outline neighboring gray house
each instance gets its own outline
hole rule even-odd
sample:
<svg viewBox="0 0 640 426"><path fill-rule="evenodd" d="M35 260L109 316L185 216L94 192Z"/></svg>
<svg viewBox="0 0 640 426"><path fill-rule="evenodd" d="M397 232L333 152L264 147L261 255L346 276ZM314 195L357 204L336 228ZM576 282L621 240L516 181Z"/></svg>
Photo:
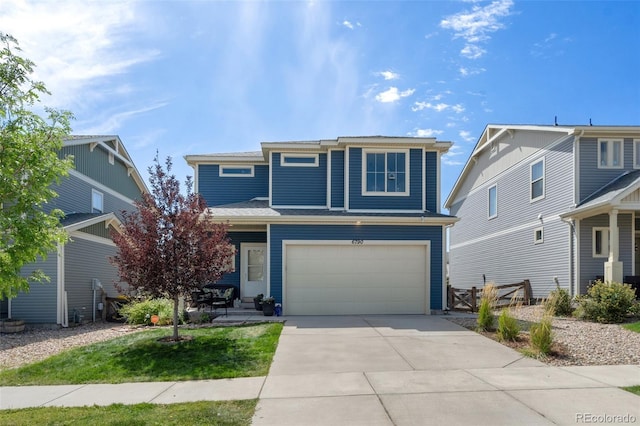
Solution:
<svg viewBox="0 0 640 426"><path fill-rule="evenodd" d="M118 293L114 285L118 280L117 270L109 261L109 257L115 255L116 248L109 234L117 228L123 210L134 210L133 201L140 198L142 193L147 191L145 184L118 136L74 136L65 141L59 156L74 155L75 168L55 188L59 196L46 205L46 209L58 208L66 214L61 223L70 236L69 243L60 246L44 260L25 267L23 271L41 269L50 277L50 283L32 283L28 293L20 293L15 299L0 301L0 316L21 319L28 323L57 324L64 326L73 321L74 311L80 312L87 319L92 320L94 313L94 283L100 282L102 289L96 286L96 316L100 316L97 305L101 300L102 291L114 298Z"/></svg>
<svg viewBox="0 0 640 426"><path fill-rule="evenodd" d="M599 277L618 282L634 280L633 276L640 275L639 251L640 239L640 126L549 126L527 125L488 125L484 131L445 203L451 214L461 219L450 230L450 283L455 287L483 286L483 280L500 284L508 284L530 279L534 297L545 297L556 285L569 290L573 295L585 293L589 282Z"/></svg>

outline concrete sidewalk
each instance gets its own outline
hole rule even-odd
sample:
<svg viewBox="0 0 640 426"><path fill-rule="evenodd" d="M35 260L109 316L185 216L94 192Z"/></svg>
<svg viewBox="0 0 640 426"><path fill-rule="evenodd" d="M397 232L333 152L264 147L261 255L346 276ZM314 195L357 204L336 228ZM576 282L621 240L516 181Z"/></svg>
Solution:
<svg viewBox="0 0 640 426"><path fill-rule="evenodd" d="M288 317L268 377L200 381L28 387L0 387L0 409L42 406L69 406L150 403L170 403L205 400L234 400L260 398L253 420L253 425L369 425L480 424L503 425L525 424L640 423L640 397L619 389L623 386L640 385L640 366L550 367L522 355L498 343L435 316L369 316L337 317Z"/></svg>

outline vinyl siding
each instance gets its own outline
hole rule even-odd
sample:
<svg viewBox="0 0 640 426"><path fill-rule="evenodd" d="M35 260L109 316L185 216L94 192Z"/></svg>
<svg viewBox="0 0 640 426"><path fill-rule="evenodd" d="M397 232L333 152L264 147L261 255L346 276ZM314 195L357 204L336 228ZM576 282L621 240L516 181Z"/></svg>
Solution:
<svg viewBox="0 0 640 426"><path fill-rule="evenodd" d="M595 280L596 276L604 276L604 264L608 259L605 257L593 257L593 227L609 227L609 218L607 214L604 214L580 220L580 294L586 293L588 287L589 281ZM623 264L623 277L632 275L634 256L634 232L632 228L632 214L618 214L619 240L620 245L619 254L619 259Z"/></svg>
<svg viewBox="0 0 640 426"><path fill-rule="evenodd" d="M73 322L73 310L77 309L82 312L86 320L91 320L93 303L92 279L96 278L100 281L107 296L115 298L119 293L114 284L119 282L117 268L110 263L109 257L116 255L116 247L79 238L75 238L73 242L65 245L65 289L67 293L69 322ZM97 291L96 303L100 302L101 292ZM96 318L100 318L99 313L96 311Z"/></svg>
<svg viewBox="0 0 640 426"><path fill-rule="evenodd" d="M318 166L310 167L293 167L281 166L281 153L272 153L272 179L271 186L272 195L271 203L275 206L327 206L327 155L323 153L319 154Z"/></svg>
<svg viewBox="0 0 640 426"><path fill-rule="evenodd" d="M597 138L581 138L579 144L579 201L583 200L619 176L633 169L633 139L624 138L624 146L623 150L624 154L624 167L620 169L598 169L598 142Z"/></svg>
<svg viewBox="0 0 640 426"><path fill-rule="evenodd" d="M267 237L266 232L229 232L228 235L232 243L236 248L235 262L236 270L235 272L231 272L224 274L222 278L217 282L221 284L234 285L236 288L236 294L240 296L241 272L241 258L240 260L241 252L240 247L241 243L267 243Z"/></svg>
<svg viewBox="0 0 640 426"><path fill-rule="evenodd" d="M535 155L525 159L499 175L451 206L450 212L461 219L450 229L450 285L464 288L483 285L483 273L488 283L507 284L530 279L535 297L543 297L555 287L554 277L558 277L560 286L569 289L571 281L570 246L571 228L559 219L558 215L568 210L573 201L573 181L572 177L573 151L572 137L547 150L541 150ZM530 165L545 157L545 198L531 203L530 198ZM488 220L488 188L497 184L497 217ZM544 243L534 245L534 231L543 226Z"/></svg>
<svg viewBox="0 0 640 426"><path fill-rule="evenodd" d="M198 186L197 190L204 198L208 206L217 206L246 201L250 200L257 197L269 197L269 167L266 165L254 165L254 177L219 177L219 165L201 164L197 166L198 182Z"/></svg>
<svg viewBox="0 0 640 426"><path fill-rule="evenodd" d="M362 196L362 148L349 148L349 210L365 210L369 209L380 210L422 210L422 154L423 150L417 149L411 149L409 155L409 196Z"/></svg>
<svg viewBox="0 0 640 426"><path fill-rule="evenodd" d="M270 287L271 295L281 302L282 298L282 240L342 240L351 241L355 239L370 240L427 240L431 241L430 252L430 281L431 309L442 309L443 257L442 227L436 226L369 226L329 225L325 226L317 225L271 225L270 242ZM389 291L393 291L393 283L389 283Z"/></svg>
<svg viewBox="0 0 640 426"><path fill-rule="evenodd" d="M38 269L40 269L49 277L50 281L42 283L30 283L30 291L26 293L21 292L18 296L11 301L12 318L21 319L28 323L43 324L53 324L57 323L57 256L56 252L51 252L45 261L41 260L22 268L22 275L25 276Z"/></svg>
<svg viewBox="0 0 640 426"><path fill-rule="evenodd" d="M344 208L344 169L344 151L337 151L335 150L330 152L331 166L331 208Z"/></svg>
<svg viewBox="0 0 640 426"><path fill-rule="evenodd" d="M438 212L438 160L438 156L437 152L425 152L425 190L426 210L433 212Z"/></svg>
<svg viewBox="0 0 640 426"><path fill-rule="evenodd" d="M108 162L108 152L98 145L91 152L89 144L63 147L59 156L64 157L70 155L74 156L75 169L79 172L102 184L115 191L120 193L133 200L139 199L141 195L140 189L133 178L128 173L127 166L116 157L113 165Z"/></svg>

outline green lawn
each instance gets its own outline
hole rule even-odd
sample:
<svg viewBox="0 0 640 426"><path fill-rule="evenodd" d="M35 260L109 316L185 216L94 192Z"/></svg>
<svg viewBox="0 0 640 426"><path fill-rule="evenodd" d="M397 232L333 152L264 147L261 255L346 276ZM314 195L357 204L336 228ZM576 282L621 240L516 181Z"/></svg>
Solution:
<svg viewBox="0 0 640 426"><path fill-rule="evenodd" d="M180 336L193 336L193 340L176 344L160 343L157 338L172 334L170 329L154 329L121 337L111 340L69 350L41 361L18 368L0 372L0 381L4 386L142 382L163 381L177 381L262 376L267 374L276 348L282 327L280 322L247 326L188 329L180 329Z"/></svg>
<svg viewBox="0 0 640 426"><path fill-rule="evenodd" d="M625 390L640 396L640 385L636 386L622 388Z"/></svg>
<svg viewBox="0 0 640 426"><path fill-rule="evenodd" d="M247 400L243 401L225 401L184 403L163 405L149 404L124 405L116 404L104 407L95 406L91 407L56 407L34 408L14 410L3 410L0 416L2 424L19 426L46 425L125 425L129 426L146 425L249 425L254 412L257 400Z"/></svg>
<svg viewBox="0 0 640 426"><path fill-rule="evenodd" d="M627 329L635 332L640 333L640 321L636 322L623 325L623 327Z"/></svg>

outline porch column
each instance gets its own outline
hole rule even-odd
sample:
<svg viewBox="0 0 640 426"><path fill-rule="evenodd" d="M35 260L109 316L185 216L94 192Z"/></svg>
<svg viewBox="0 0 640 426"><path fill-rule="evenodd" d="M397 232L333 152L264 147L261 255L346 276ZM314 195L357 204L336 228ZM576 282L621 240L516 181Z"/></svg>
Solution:
<svg viewBox="0 0 640 426"><path fill-rule="evenodd" d="M614 282L623 283L623 263L619 261L619 243L618 214L618 209L613 209L609 214L609 255L608 260L604 265L604 274L605 282Z"/></svg>

